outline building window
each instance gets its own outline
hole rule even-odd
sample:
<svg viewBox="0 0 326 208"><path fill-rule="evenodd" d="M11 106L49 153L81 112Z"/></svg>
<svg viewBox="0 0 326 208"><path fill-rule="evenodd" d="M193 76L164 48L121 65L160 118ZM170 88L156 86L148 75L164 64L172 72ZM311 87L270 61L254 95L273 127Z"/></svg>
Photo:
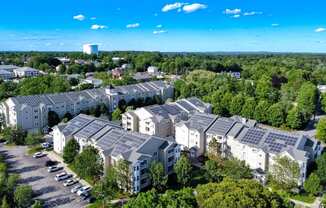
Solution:
<svg viewBox="0 0 326 208"><path fill-rule="evenodd" d="M170 162L174 160L174 156L168 158L168 162Z"/></svg>

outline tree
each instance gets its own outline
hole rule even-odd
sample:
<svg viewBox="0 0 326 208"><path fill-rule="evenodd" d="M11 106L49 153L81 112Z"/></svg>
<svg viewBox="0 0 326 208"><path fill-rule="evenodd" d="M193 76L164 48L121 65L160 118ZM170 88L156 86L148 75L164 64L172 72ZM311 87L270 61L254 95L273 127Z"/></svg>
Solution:
<svg viewBox="0 0 326 208"><path fill-rule="evenodd" d="M63 152L63 156L64 162L69 164L73 162L78 154L80 149L80 145L79 144L76 140L72 138L72 139L69 140L65 146Z"/></svg>
<svg viewBox="0 0 326 208"><path fill-rule="evenodd" d="M242 108L244 104L244 97L240 94L238 95L233 98L229 107L229 110L232 115L240 115L240 114L242 110Z"/></svg>
<svg viewBox="0 0 326 208"><path fill-rule="evenodd" d="M120 188L125 191L127 192L131 192L132 191L131 188L132 188L131 175L132 174L129 167L130 167L130 165L128 161L124 160L120 160L116 166L117 180Z"/></svg>
<svg viewBox="0 0 326 208"><path fill-rule="evenodd" d="M249 166L244 163L246 162L235 159L230 159L225 161L224 162L222 168L222 173L224 177L229 177L237 180L242 179L251 179L252 177L252 172Z"/></svg>
<svg viewBox="0 0 326 208"><path fill-rule="evenodd" d="M326 142L326 118L321 118L318 123L317 125L316 132L316 137L320 140L324 142Z"/></svg>
<svg viewBox="0 0 326 208"><path fill-rule="evenodd" d="M32 208L43 208L42 202L40 200L36 200L32 206Z"/></svg>
<svg viewBox="0 0 326 208"><path fill-rule="evenodd" d="M322 93L321 96L321 107L324 113L325 111L326 113L326 93Z"/></svg>
<svg viewBox="0 0 326 208"><path fill-rule="evenodd" d="M42 138L43 137L39 134L33 134L29 133L28 135L27 133L27 136L25 140L25 144L28 145L35 145L40 143Z"/></svg>
<svg viewBox="0 0 326 208"><path fill-rule="evenodd" d="M112 119L113 121L117 121L121 120L122 114L122 110L121 112L120 108L116 108L113 112L112 115Z"/></svg>
<svg viewBox="0 0 326 208"><path fill-rule="evenodd" d="M184 186L188 184L191 180L192 176L191 175L192 168L191 164L189 160L186 156L182 155L179 160L178 160L174 166L174 170L177 176L177 178L178 182Z"/></svg>
<svg viewBox="0 0 326 208"><path fill-rule="evenodd" d="M159 200L161 205L160 207L177 208L191 208L198 207L197 204L195 197L191 188L184 188L178 191L169 190L165 193L161 195Z"/></svg>
<svg viewBox="0 0 326 208"><path fill-rule="evenodd" d="M270 106L270 105L267 101L263 100L261 100L255 108L254 117L258 122L265 123L268 121L268 110Z"/></svg>
<svg viewBox="0 0 326 208"><path fill-rule="evenodd" d="M211 182L217 182L221 181L222 177L221 169L220 165L217 161L211 160L206 160L204 168L206 172L206 179Z"/></svg>
<svg viewBox="0 0 326 208"><path fill-rule="evenodd" d="M214 138L212 138L208 145L208 158L211 160L219 161L220 162L222 158L221 157L221 144L217 142L218 141Z"/></svg>
<svg viewBox="0 0 326 208"><path fill-rule="evenodd" d="M279 195L270 191L257 182L257 181L245 179L239 180L225 179L220 183L210 183L203 185L199 185L196 189L196 197L199 207L212 208L241 208L245 207L256 208L272 208L287 207L286 204Z"/></svg>
<svg viewBox="0 0 326 208"><path fill-rule="evenodd" d="M7 198L5 195L2 199L1 208L10 208L10 206L7 200Z"/></svg>
<svg viewBox="0 0 326 208"><path fill-rule="evenodd" d="M93 180L97 180L100 176L102 173L103 169L102 158L101 160L99 153L98 155L98 150L91 146L86 146L83 150L79 155L77 155L73 164L78 175L83 178L90 178Z"/></svg>
<svg viewBox="0 0 326 208"><path fill-rule="evenodd" d="M320 180L317 174L313 173L311 173L307 180L304 183L304 187L305 191L312 195L316 195L322 191L322 188L320 184Z"/></svg>
<svg viewBox="0 0 326 208"><path fill-rule="evenodd" d="M50 128L51 126L51 128L56 125L60 122L60 119L57 113L53 111L49 111L48 114L48 124Z"/></svg>
<svg viewBox="0 0 326 208"><path fill-rule="evenodd" d="M26 208L31 206L32 198L32 188L30 186L26 185L19 185L16 189L14 193L14 201L17 207L22 208Z"/></svg>
<svg viewBox="0 0 326 208"><path fill-rule="evenodd" d="M325 175L326 171L326 153L324 153L318 157L316 161L317 165L317 168L316 173L321 181L322 184L325 184L326 182L326 173Z"/></svg>
<svg viewBox="0 0 326 208"><path fill-rule="evenodd" d="M115 168L109 168L106 173L104 177L101 180L96 183L92 190L93 195L98 199L103 200L111 200L115 198L116 198L117 194L118 194L119 190L117 179L117 174Z"/></svg>
<svg viewBox="0 0 326 208"><path fill-rule="evenodd" d="M297 105L299 110L303 115L305 122L308 122L313 114L314 114L316 108L317 98L317 89L315 85L309 82L305 82L301 87L298 93L297 100L298 105Z"/></svg>
<svg viewBox="0 0 326 208"><path fill-rule="evenodd" d="M250 119L254 118L254 117L256 102L254 98L247 98L242 108L241 115L246 118Z"/></svg>
<svg viewBox="0 0 326 208"><path fill-rule="evenodd" d="M287 125L292 129L301 129L303 126L303 117L302 115L296 107L292 109L288 112L288 113L286 121L287 121Z"/></svg>
<svg viewBox="0 0 326 208"><path fill-rule="evenodd" d="M153 161L150 166L150 168L149 170L152 183L152 186L158 190L161 191L165 188L167 183L168 177L165 173L164 168L162 163L155 161Z"/></svg>
<svg viewBox="0 0 326 208"><path fill-rule="evenodd" d="M277 104L273 104L268 110L268 121L272 126L279 127L283 124L284 124L285 120L285 114L286 116L284 105L281 103L275 103Z"/></svg>
<svg viewBox="0 0 326 208"><path fill-rule="evenodd" d="M281 189L288 191L292 190L292 189L297 187L300 175L300 170L299 165L296 161L289 158L289 157L285 156L281 157L279 156L275 158L275 163L271 166L270 177L271 184L275 186L276 188Z"/></svg>

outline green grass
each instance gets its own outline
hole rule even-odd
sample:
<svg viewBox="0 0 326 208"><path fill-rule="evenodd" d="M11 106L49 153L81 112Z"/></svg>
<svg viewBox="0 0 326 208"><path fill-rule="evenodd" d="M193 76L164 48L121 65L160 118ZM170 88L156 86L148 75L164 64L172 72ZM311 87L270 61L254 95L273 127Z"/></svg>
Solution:
<svg viewBox="0 0 326 208"><path fill-rule="evenodd" d="M292 198L292 199L300 201L311 204L312 203L315 201L316 197L305 193L306 194L298 194L289 196Z"/></svg>
<svg viewBox="0 0 326 208"><path fill-rule="evenodd" d="M35 146L30 146L28 149L27 153L29 154L27 155L33 155L34 153L42 151L44 149L39 145L33 145Z"/></svg>

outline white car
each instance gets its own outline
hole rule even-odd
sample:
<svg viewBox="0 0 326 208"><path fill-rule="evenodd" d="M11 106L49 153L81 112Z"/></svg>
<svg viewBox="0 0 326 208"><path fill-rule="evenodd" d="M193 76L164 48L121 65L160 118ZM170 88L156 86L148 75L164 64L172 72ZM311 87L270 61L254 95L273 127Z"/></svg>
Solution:
<svg viewBox="0 0 326 208"><path fill-rule="evenodd" d="M54 166L50 166L52 167L48 167L48 171L49 173L54 172L55 172L62 169L62 167Z"/></svg>
<svg viewBox="0 0 326 208"><path fill-rule="evenodd" d="M65 186L70 186L76 184L78 181L74 179L70 179L66 180L63 184Z"/></svg>
<svg viewBox="0 0 326 208"><path fill-rule="evenodd" d="M46 155L42 152L36 152L33 156L33 158L40 158Z"/></svg>
<svg viewBox="0 0 326 208"><path fill-rule="evenodd" d="M81 187L82 189L82 185L80 184L79 184L75 186L71 189L71 193L77 193L77 192Z"/></svg>
<svg viewBox="0 0 326 208"><path fill-rule="evenodd" d="M77 195L81 196L81 195L85 194L91 190L91 187L88 186L84 186L77 191Z"/></svg>

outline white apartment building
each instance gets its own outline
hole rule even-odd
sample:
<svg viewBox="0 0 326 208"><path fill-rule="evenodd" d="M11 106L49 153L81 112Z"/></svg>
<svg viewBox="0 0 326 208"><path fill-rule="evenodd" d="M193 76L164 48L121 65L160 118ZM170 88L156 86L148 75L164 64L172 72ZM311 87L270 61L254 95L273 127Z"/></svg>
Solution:
<svg viewBox="0 0 326 208"><path fill-rule="evenodd" d="M175 102L162 105L157 105L149 106L137 109L133 111L128 111L122 115L122 125L125 130L133 131L143 133L143 134L154 135L162 137L175 136L175 124L183 120L187 120L191 114L196 112L209 113L211 112L211 105L203 102L197 98L193 97L191 98L183 99Z"/></svg>
<svg viewBox="0 0 326 208"><path fill-rule="evenodd" d="M264 183L266 174L265 173L272 171L273 164L275 163L275 157L281 157L286 156L298 162L300 169L300 178L297 185L301 186L306 178L307 165L321 154L322 149L321 144L314 139L282 131L278 131L271 129L261 129L256 127L256 122L252 120L247 120L243 118L236 116L230 118L218 117L213 115L196 113L187 121L183 121L175 125L176 131L176 142L181 145L182 149L186 150L190 150L191 156L196 157L207 153L209 142L214 138L217 142L221 144L221 148L222 156L227 157L233 157L246 162L247 165L257 173L255 177Z"/></svg>
<svg viewBox="0 0 326 208"><path fill-rule="evenodd" d="M74 116L85 110L96 107L101 104L105 104L111 112L112 111L117 108L119 101L123 99L128 102L133 98L137 99L140 98L146 98L155 95L159 96L164 100L173 97L173 88L172 86L161 81L154 81L156 82L143 83L126 86L120 86L110 89L100 88L81 91L51 94L12 97L1 103L0 108L1 115L5 125L6 126L17 128L18 127L31 132L43 131L47 127L48 121L48 115L49 111L55 111L61 119L67 112ZM113 95L112 92L116 92Z"/></svg>
<svg viewBox="0 0 326 208"><path fill-rule="evenodd" d="M18 67L20 68L15 68L13 71L16 77L20 78L27 77L35 77L40 75L40 72L36 69L29 67Z"/></svg>
<svg viewBox="0 0 326 208"><path fill-rule="evenodd" d="M9 80L10 80L14 78L14 73L9 71L0 69L0 79L2 80L6 80L4 81Z"/></svg>
<svg viewBox="0 0 326 208"><path fill-rule="evenodd" d="M84 44L83 47L83 53L90 55L98 55L98 45L94 44Z"/></svg>
<svg viewBox="0 0 326 208"><path fill-rule="evenodd" d="M65 145L70 139L74 139L82 146L81 151L86 146L91 145L98 149L103 161L104 169L113 167L115 165L121 160L129 161L130 166L130 178L131 192L136 193L144 188L148 187L151 183L148 170L152 161L158 161L162 163L166 174L171 174L175 163L180 157L180 146L174 142L169 140L154 136L145 135L137 133L128 132L122 129L114 123L86 115L81 114L65 124L60 124L54 128L53 138L54 140L54 151L60 154L62 153Z"/></svg>

